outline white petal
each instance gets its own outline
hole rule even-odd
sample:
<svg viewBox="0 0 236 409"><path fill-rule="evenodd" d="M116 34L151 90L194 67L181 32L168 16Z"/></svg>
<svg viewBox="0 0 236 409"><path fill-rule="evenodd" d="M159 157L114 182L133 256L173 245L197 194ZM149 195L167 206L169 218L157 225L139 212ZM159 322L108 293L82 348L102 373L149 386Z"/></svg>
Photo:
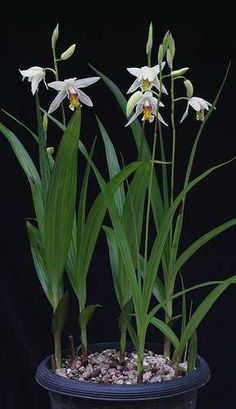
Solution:
<svg viewBox="0 0 236 409"><path fill-rule="evenodd" d="M155 72L152 70L153 69L147 66L145 66L141 68L141 75L139 76L139 80L149 80L147 81L152 82L155 76Z"/></svg>
<svg viewBox="0 0 236 409"><path fill-rule="evenodd" d="M151 115L149 119L149 123L152 123L154 120L155 116L153 115Z"/></svg>
<svg viewBox="0 0 236 409"><path fill-rule="evenodd" d="M86 105L91 107L93 106L93 102L92 101L84 92L80 90L79 93L79 100Z"/></svg>
<svg viewBox="0 0 236 409"><path fill-rule="evenodd" d="M51 88L55 89L55 90L59 91L63 89L65 84L64 85L64 81L56 81L48 83L48 86Z"/></svg>
<svg viewBox="0 0 236 409"><path fill-rule="evenodd" d="M160 65L158 64L153 67L152 68L155 72L156 75L159 74L160 70ZM162 71L166 63L164 62L162 62L161 65L161 71Z"/></svg>
<svg viewBox="0 0 236 409"><path fill-rule="evenodd" d="M213 105L202 98L198 97L194 97L197 98L200 104L203 109L209 110L209 106L211 106Z"/></svg>
<svg viewBox="0 0 236 409"><path fill-rule="evenodd" d="M201 109L201 105L198 97L192 97L191 99L190 97L189 103L195 111L200 111Z"/></svg>
<svg viewBox="0 0 236 409"><path fill-rule="evenodd" d="M33 76L44 72L44 69L41 67L36 66L32 67L26 70L21 70L19 69L20 72L23 77L31 77Z"/></svg>
<svg viewBox="0 0 236 409"><path fill-rule="evenodd" d="M160 80L159 82L158 78L154 78L153 83L153 84L160 92ZM163 83L162 84L162 93L167 94L168 94L168 93Z"/></svg>
<svg viewBox="0 0 236 409"><path fill-rule="evenodd" d="M86 87L95 83L99 80L100 80L100 77L90 77L88 78L80 79L75 81L75 86L78 88L82 88Z"/></svg>
<svg viewBox="0 0 236 409"><path fill-rule="evenodd" d="M127 70L130 74L136 76L134 77L139 77L141 70L140 68L127 68Z"/></svg>
<svg viewBox="0 0 236 409"><path fill-rule="evenodd" d="M137 104L139 100L143 97L143 93L142 95L141 91L136 91L135 93L131 95L131 96L127 102L126 109L126 116L129 117L132 112L134 108Z"/></svg>
<svg viewBox="0 0 236 409"><path fill-rule="evenodd" d="M34 95L38 88L38 86L41 80L43 79L42 76L38 75L39 76L35 76L32 78L31 87L32 94Z"/></svg>
<svg viewBox="0 0 236 409"><path fill-rule="evenodd" d="M187 116L188 115L189 107L189 103L188 103L185 111L180 121L181 124Z"/></svg>
<svg viewBox="0 0 236 409"><path fill-rule="evenodd" d="M158 120L164 124L164 125L168 126L168 125L164 120L160 113L158 111Z"/></svg>
<svg viewBox="0 0 236 409"><path fill-rule="evenodd" d="M140 83L140 82L138 78L132 83L132 84L129 89L128 88L127 94L134 92L138 87L139 89Z"/></svg>
<svg viewBox="0 0 236 409"><path fill-rule="evenodd" d="M139 102L136 107L136 111L134 115L133 115L125 126L126 127L128 126L141 114L142 110L142 104Z"/></svg>
<svg viewBox="0 0 236 409"><path fill-rule="evenodd" d="M65 90L61 90L54 99L51 104L48 111L49 114L55 111L60 105L63 100L67 95L66 91Z"/></svg>

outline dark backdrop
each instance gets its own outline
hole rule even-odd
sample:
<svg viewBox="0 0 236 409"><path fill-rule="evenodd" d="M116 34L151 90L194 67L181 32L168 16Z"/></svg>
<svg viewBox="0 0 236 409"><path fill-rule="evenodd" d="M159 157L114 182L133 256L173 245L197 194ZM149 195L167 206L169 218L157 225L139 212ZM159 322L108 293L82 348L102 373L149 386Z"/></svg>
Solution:
<svg viewBox="0 0 236 409"><path fill-rule="evenodd" d="M1 197L0 205L1 265L0 307L1 321L1 407L5 409L49 408L47 394L38 387L34 379L35 370L40 361L52 351L52 340L50 334L50 323L51 311L37 279L32 261L25 229L25 220L33 215L30 192L26 179L7 142L1 137L0 161ZM61 51L74 42L78 44L74 57L62 66L62 77L81 77L94 75L86 62L90 62L113 79L125 93L133 78L126 72L126 67L144 65L146 36L149 19L114 22L95 20L88 25L88 20L82 18L78 20L75 11L72 21L61 19L60 47ZM1 85L0 106L35 128L34 107L30 87L26 82L22 84L18 68L24 69L34 65L50 65L50 36L57 19L44 23L33 23L31 19L23 24L8 20L1 25ZM198 24L168 24L164 25L163 20L153 18L156 35L160 40L167 29L172 30L177 46L176 63L178 67L191 66L189 74L195 84L196 94L212 102L230 60L235 58L235 38L233 25L226 25L222 31L218 23ZM230 288L215 305L199 329L199 351L209 362L212 372L211 382L200 392L198 408L230 407L234 396L235 374L235 348L236 340L234 316L236 288ZM183 246L218 224L236 215L235 177L236 173L235 163L220 170L192 193L187 207ZM195 175L212 165L236 155L235 114L235 67L234 62L216 110L201 140L194 170ZM88 282L89 302L101 303L105 307L97 312L89 327L90 341L104 341L118 339L117 322L118 308L114 300L106 243L103 234L101 234L90 271ZM87 90L94 102L94 111L84 106L82 140L89 148L97 131L94 115L95 110L106 125L118 152L122 152L126 161L133 159L134 146L129 130L124 128L124 120L114 99L101 82ZM235 236L236 229L232 229L203 248L185 267L184 273L187 284L213 279L220 279L236 273ZM192 129L196 130L198 125L194 122L194 112L190 111L189 119L179 130L177 138L177 175L181 179L194 135ZM21 130L1 113L1 120L14 130L35 159L37 155L36 146L30 135ZM64 335L64 345L69 334L73 333L78 343L77 309L76 301L71 294L71 309ZM95 159L102 172L107 175L102 144L99 138ZM40 92L43 107L48 108L48 95L42 86ZM59 136L56 128L52 128L51 143L56 146ZM202 291L193 297L196 305L207 292ZM89 200L94 198L96 191L94 182ZM156 333L151 333L149 338L156 340ZM178 115L186 108L181 105ZM55 96L52 90L49 95Z"/></svg>

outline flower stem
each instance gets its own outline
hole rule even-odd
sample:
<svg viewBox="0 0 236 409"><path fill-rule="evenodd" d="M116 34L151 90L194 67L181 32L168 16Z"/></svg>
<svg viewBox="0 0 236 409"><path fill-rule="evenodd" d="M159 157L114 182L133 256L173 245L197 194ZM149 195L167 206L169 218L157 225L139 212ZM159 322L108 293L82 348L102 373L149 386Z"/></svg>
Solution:
<svg viewBox="0 0 236 409"><path fill-rule="evenodd" d="M171 78L171 113L172 133L172 156L171 175L171 204L173 203L174 197L174 193L175 175L175 161L176 141L176 136L175 117L175 105L174 86L174 80L175 79ZM171 239L172 237L172 228L171 230Z"/></svg>
<svg viewBox="0 0 236 409"><path fill-rule="evenodd" d="M58 61L56 57L56 52L54 47L52 48L53 54L53 58L55 74L56 81L59 81L59 79L58 64L57 63ZM63 102L61 103L61 107L62 115L63 125L66 126L66 122L65 113Z"/></svg>
<svg viewBox="0 0 236 409"><path fill-rule="evenodd" d="M56 368L57 369L61 368L61 336L60 332L56 332L54 335L54 352Z"/></svg>
<svg viewBox="0 0 236 409"><path fill-rule="evenodd" d="M151 205L151 195L153 178L154 168L154 162L156 150L157 142L157 117L156 115L155 120L154 137L153 144L151 162L150 177L149 181L148 196L147 206L146 219L145 231L144 258L144 278L146 274L146 272L148 247L149 231L149 224Z"/></svg>

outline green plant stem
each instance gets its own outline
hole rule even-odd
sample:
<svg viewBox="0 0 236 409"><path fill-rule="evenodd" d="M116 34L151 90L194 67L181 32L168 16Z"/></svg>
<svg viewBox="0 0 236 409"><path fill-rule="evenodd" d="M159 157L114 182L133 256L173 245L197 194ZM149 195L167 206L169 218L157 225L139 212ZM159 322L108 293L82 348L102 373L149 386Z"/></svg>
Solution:
<svg viewBox="0 0 236 409"><path fill-rule="evenodd" d="M157 117L156 115L155 121L154 136L152 152L151 163L150 176L149 183L148 196L147 207L146 218L145 233L145 237L144 258L144 279L145 279L147 263L148 248L149 230L150 208L151 210L151 195L153 178L154 168L154 162L157 144Z"/></svg>
<svg viewBox="0 0 236 409"><path fill-rule="evenodd" d="M140 145L138 156L138 160L142 160L143 150L145 135L145 122L143 122L142 127L142 133Z"/></svg>
<svg viewBox="0 0 236 409"><path fill-rule="evenodd" d="M52 48L53 54L53 59L55 74L56 81L59 81L59 77L58 66L57 61L55 48ZM61 107L62 115L63 125L66 126L66 120L64 106L63 102L61 103Z"/></svg>
<svg viewBox="0 0 236 409"><path fill-rule="evenodd" d="M57 369L61 368L61 336L60 332L56 332L54 335L54 352L56 368Z"/></svg>
<svg viewBox="0 0 236 409"><path fill-rule="evenodd" d="M88 353L87 352L87 330L86 325L82 325L80 326L81 332L81 336L80 334L81 340L82 356L82 358L86 360L87 358Z"/></svg>
<svg viewBox="0 0 236 409"><path fill-rule="evenodd" d="M175 175L175 161L176 141L176 136L175 117L175 106L174 87L174 80L175 79L171 78L171 114L172 134L172 155L171 174L171 204L173 203L174 197L174 193Z"/></svg>
<svg viewBox="0 0 236 409"><path fill-rule="evenodd" d="M127 328L126 324L122 324L120 327L120 363L123 363L125 358L126 341L127 339Z"/></svg>
<svg viewBox="0 0 236 409"><path fill-rule="evenodd" d="M146 331L138 331L138 342L137 361L137 381L138 383L142 383L143 381L143 370L144 372L143 363L144 355L145 341L145 337Z"/></svg>

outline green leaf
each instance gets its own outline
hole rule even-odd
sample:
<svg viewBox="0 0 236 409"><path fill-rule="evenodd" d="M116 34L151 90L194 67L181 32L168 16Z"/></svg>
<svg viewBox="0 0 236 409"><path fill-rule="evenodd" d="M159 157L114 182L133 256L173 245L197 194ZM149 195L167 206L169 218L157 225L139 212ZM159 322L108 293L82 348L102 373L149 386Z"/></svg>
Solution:
<svg viewBox="0 0 236 409"><path fill-rule="evenodd" d="M58 120L50 114L48 114L48 112L42 108L39 109L54 123L63 131L65 131L66 128L65 125Z"/></svg>
<svg viewBox="0 0 236 409"><path fill-rule="evenodd" d="M38 142L38 136L27 126L17 118L5 110L3 109L1 109L3 113L4 113L9 117L12 119L28 132L29 132L34 139Z"/></svg>
<svg viewBox="0 0 236 409"><path fill-rule="evenodd" d="M45 256L47 269L50 283L53 295L54 308L56 308L58 301L58 289L60 286L71 240L73 222L75 211L75 206L77 186L77 169L78 143L80 131L81 115L80 109L77 109L73 115L64 133L59 146L50 182L46 207L45 222Z"/></svg>
<svg viewBox="0 0 236 409"><path fill-rule="evenodd" d="M153 177L152 198L151 197L152 202L152 206L154 215L154 218L157 229L163 218L164 212L162 197L157 179L155 173L155 177ZM130 126L132 131L138 151L140 151L140 147L142 146L142 155L141 159L149 161L151 160L151 155L149 146L147 141L144 137L142 128L138 120L133 121ZM126 99L118 87L106 76L90 64L90 66L104 82L108 87L111 91L115 97L121 109L126 117L126 111L127 101ZM158 203L158 206L155 205Z"/></svg>
<svg viewBox="0 0 236 409"><path fill-rule="evenodd" d="M123 213L122 222L130 247L135 267L138 266L139 268L140 258L140 250L139 252L142 237L142 233L144 222L144 210L146 194L149 180L150 164L144 162L142 166L136 170L133 179L128 187Z"/></svg>
<svg viewBox="0 0 236 409"><path fill-rule="evenodd" d="M97 304L93 305L90 305L85 307L83 311L80 313L79 318L79 322L81 326L82 327L86 327L88 323L95 311L97 307L102 307L101 305Z"/></svg>
<svg viewBox="0 0 236 409"><path fill-rule="evenodd" d="M166 323L159 319L155 317L152 317L150 322L164 334L170 341L176 350L177 349L179 348L179 341L175 333L174 332Z"/></svg>
<svg viewBox="0 0 236 409"><path fill-rule="evenodd" d="M42 242L40 236L39 230L35 227L28 221L27 220L26 224L30 245L32 255L34 262L34 263L38 278L40 282L44 292L48 299L51 304L52 304L52 295L50 287L48 281L45 265L45 262L43 252Z"/></svg>
<svg viewBox="0 0 236 409"><path fill-rule="evenodd" d="M156 238L153 245L150 257L148 261L147 268L147 273L144 279L143 298L143 302L147 312L149 305L155 279L156 274L159 268L161 258L163 253L163 249L171 226L173 217L175 213L183 198L192 188L216 170L226 165L236 159L236 158L232 158L232 159L210 168L194 179L189 183L187 187L180 192L167 212L160 227L159 233Z"/></svg>
<svg viewBox="0 0 236 409"><path fill-rule="evenodd" d="M42 197L42 189L40 177L36 168L31 158L26 150L15 134L6 127L0 122L0 132L5 136L12 148L14 152L19 163L27 177L30 184L35 211L40 230L42 238L44 234L44 207Z"/></svg>
<svg viewBox="0 0 236 409"><path fill-rule="evenodd" d="M210 293L198 307L195 311L188 323L182 336L180 342L179 346L177 349L178 358L180 361L185 347L188 342L198 327L201 322L207 314L210 309L214 304L223 292L232 284L236 282L236 276L233 276L219 284L216 288L211 291Z"/></svg>
<svg viewBox="0 0 236 409"><path fill-rule="evenodd" d="M94 172L102 192L112 220L113 225L115 229L120 251L123 259L127 266L127 270L129 275L130 285L133 295L133 300L136 312L140 309L138 304L141 296L139 286L138 286L136 274L127 238L122 225L117 209L113 203L113 193L110 188L109 183L106 185L100 173L94 163L90 161ZM125 175L125 177L128 177L131 167L133 167L133 171L141 166L140 162L135 162L130 164L126 167L117 175L113 179L119 177L121 183L122 181L122 175ZM88 161L90 160L88 155L86 155Z"/></svg>
<svg viewBox="0 0 236 409"><path fill-rule="evenodd" d="M52 331L53 335L57 334L61 334L62 331L64 327L66 320L68 311L69 297L68 292L65 292L61 298L56 308L52 318Z"/></svg>
<svg viewBox="0 0 236 409"><path fill-rule="evenodd" d="M91 207L84 227L83 254L84 255L80 254L80 262L79 269L80 273L86 275L89 267L94 249L96 242L107 208L106 202L102 193L100 193L95 200ZM115 175L107 184L107 190L108 188L112 196L120 186L123 181L136 170L139 165L140 167L140 162L135 162L128 165L125 169L121 170L119 174ZM90 162L93 169L97 169L95 165L91 160L87 151L85 147L80 142L79 147L86 159ZM99 179L101 183L105 185L105 182L99 172Z"/></svg>
<svg viewBox="0 0 236 409"><path fill-rule="evenodd" d="M186 327L187 317L187 310L186 295L182 273L179 271L181 281L182 295L182 313L181 330L181 337Z"/></svg>
<svg viewBox="0 0 236 409"><path fill-rule="evenodd" d="M128 298L130 298L130 291L129 287L126 286L125 290L125 294L122 290L120 286L120 279L121 270L119 253L119 249L114 229L111 228L106 226L102 226L106 234L107 244L108 244L109 256L112 274L113 279L113 283L116 295L120 308L126 304L124 300L128 299L126 294L128 289Z"/></svg>
<svg viewBox="0 0 236 409"><path fill-rule="evenodd" d="M102 137L105 149L106 156L109 173L110 179L120 171L120 167L116 153L114 147L108 134L106 130L101 122L98 117L96 117ZM115 192L114 199L116 205L119 213L121 217L123 212L123 208L125 200L125 195L123 183L118 190Z"/></svg>
<svg viewBox="0 0 236 409"><path fill-rule="evenodd" d="M40 105L38 95L36 92L36 109L37 119L38 133L39 155L40 170L42 183L42 189L44 204L46 204L46 201L50 179L51 170L50 167L49 156L47 152L46 136L45 133L43 125L43 120L42 115L40 109Z"/></svg>
<svg viewBox="0 0 236 409"><path fill-rule="evenodd" d="M228 221L213 229L202 236L189 246L181 255L177 260L171 272L171 276L172 276L174 280L178 272L195 253L203 246L208 242L222 233L228 229L236 225L236 218Z"/></svg>
<svg viewBox="0 0 236 409"><path fill-rule="evenodd" d="M204 121L202 122L200 127L195 138L194 137L194 141L190 155L186 172L184 184L184 189L188 185L192 171L194 161L199 141L206 124L209 119L214 111L214 110L219 99L224 86L227 79L231 63L229 63L224 77L210 110L208 111ZM182 210L180 216L180 220L178 224L177 223L175 227L176 245L175 256L177 255L179 246L182 229L184 212L184 207L186 199L186 195L184 198L183 196L183 201Z"/></svg>
<svg viewBox="0 0 236 409"><path fill-rule="evenodd" d="M197 331L194 331L194 332L190 339L188 350L188 355L187 359L188 365L188 373L190 373L194 370L196 366L197 356Z"/></svg>

